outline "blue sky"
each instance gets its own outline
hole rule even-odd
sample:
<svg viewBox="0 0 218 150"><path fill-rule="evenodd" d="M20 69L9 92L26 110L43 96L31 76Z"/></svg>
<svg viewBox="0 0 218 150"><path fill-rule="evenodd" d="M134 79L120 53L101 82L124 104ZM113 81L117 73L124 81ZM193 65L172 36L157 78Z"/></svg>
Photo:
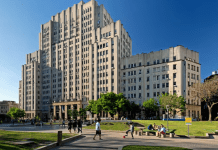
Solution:
<svg viewBox="0 0 218 150"><path fill-rule="evenodd" d="M195 0L181 0L179 1L171 0L97 0L98 4L104 4L105 7L110 14L114 21L121 20L124 27L130 35L132 39L132 43L133 55L144 52L144 53L148 53L151 51L156 51L174 46L181 45L195 51L199 52L201 68L201 78L203 79L210 75L213 71L218 69L217 61L218 55L218 46L216 45L218 41L218 1L213 0L209 1ZM40 31L40 25L48 22L51 18L51 16L76 4L79 3L79 0L39 0L35 1L19 0L20 1L12 0L1 0L0 11L0 96L0 100L14 100L18 102L18 95L19 81L21 78L21 67L25 62L26 54L38 50L39 46L38 34ZM83 0L86 2L89 0Z"/></svg>

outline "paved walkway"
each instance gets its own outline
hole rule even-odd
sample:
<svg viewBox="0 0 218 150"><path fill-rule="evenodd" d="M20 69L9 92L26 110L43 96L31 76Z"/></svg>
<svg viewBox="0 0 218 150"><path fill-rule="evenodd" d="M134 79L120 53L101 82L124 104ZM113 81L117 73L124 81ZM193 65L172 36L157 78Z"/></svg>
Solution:
<svg viewBox="0 0 218 150"><path fill-rule="evenodd" d="M81 138L74 141L72 141L63 145L59 147L54 148L53 150L65 150L69 149L86 150L105 150L118 149L118 147L126 145L141 145L160 146L164 146L183 147L192 149L197 150L218 150L218 136L214 139L201 139L173 138L166 138L162 139L155 136L134 136L134 139L131 138L130 134L124 139L125 132L107 131L102 131L102 139L104 140L99 140L99 138L97 135L96 140L93 140L93 137L96 131L88 129L83 129L82 137ZM57 131L61 131L64 133L69 133L69 131L61 126L57 125L53 125L52 127L48 126L39 127L39 126L14 127L0 127L0 129L4 128L6 130L17 131L34 132L38 132L57 133Z"/></svg>
<svg viewBox="0 0 218 150"><path fill-rule="evenodd" d="M135 136L133 140L130 135L130 133L124 140L123 135L125 135L125 132L103 131L102 132L102 139L104 140L99 140L98 136L97 135L96 140L93 140L93 135L94 137L95 131L93 130L84 129L83 132L82 136L79 140L72 141L61 146L53 149L51 150L65 150L69 149L86 150L105 150L118 149L118 147L126 145L140 145L161 146L167 146L180 147L189 148L195 150L218 150L218 139L191 139L183 138L185 139L179 138L166 138L162 139L155 136Z"/></svg>

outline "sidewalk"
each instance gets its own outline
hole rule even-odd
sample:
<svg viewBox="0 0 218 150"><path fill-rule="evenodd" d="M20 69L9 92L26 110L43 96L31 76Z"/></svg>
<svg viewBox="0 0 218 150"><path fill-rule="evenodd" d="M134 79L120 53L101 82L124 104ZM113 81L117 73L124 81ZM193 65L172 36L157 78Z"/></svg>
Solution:
<svg viewBox="0 0 218 150"><path fill-rule="evenodd" d="M65 144L59 147L54 148L53 150L75 149L82 150L101 150L118 149L118 147L126 145L142 145L159 146L163 146L182 147L187 148L195 150L217 150L218 148L218 140L214 139L197 139L167 138L162 139L155 136L134 136L134 139L131 138L130 133L124 140L123 136L125 135L125 132L107 131L102 131L102 139L104 140L99 140L99 138L97 135L96 140L92 140L95 133L95 130L85 129L84 128L82 136L83 135L80 139L79 139Z"/></svg>

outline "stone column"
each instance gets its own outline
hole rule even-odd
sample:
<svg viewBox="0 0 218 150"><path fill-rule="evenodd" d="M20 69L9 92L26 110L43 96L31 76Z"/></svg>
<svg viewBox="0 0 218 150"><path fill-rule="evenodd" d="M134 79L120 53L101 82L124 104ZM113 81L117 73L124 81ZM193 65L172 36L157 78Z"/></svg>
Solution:
<svg viewBox="0 0 218 150"><path fill-rule="evenodd" d="M67 117L67 105L65 105L65 119L69 119Z"/></svg>
<svg viewBox="0 0 218 150"><path fill-rule="evenodd" d="M62 114L61 105L59 105L59 120L62 119Z"/></svg>

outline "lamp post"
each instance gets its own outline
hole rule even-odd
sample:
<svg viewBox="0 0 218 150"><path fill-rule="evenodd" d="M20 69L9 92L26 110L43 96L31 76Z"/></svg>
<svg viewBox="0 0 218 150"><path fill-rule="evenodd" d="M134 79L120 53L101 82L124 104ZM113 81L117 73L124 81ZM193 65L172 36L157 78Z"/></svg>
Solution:
<svg viewBox="0 0 218 150"><path fill-rule="evenodd" d="M167 132L168 130L168 121L169 109L169 105L166 105L167 113Z"/></svg>

